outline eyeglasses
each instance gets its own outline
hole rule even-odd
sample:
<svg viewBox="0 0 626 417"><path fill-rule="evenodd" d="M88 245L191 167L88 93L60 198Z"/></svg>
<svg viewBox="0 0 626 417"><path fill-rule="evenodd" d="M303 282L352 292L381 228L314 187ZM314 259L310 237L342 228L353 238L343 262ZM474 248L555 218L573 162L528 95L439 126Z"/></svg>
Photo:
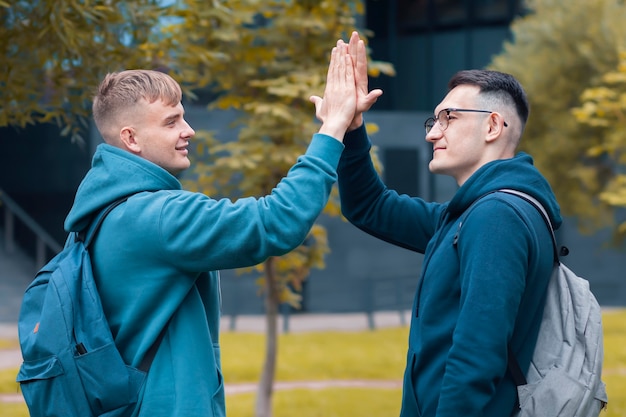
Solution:
<svg viewBox="0 0 626 417"><path fill-rule="evenodd" d="M435 121L439 123L440 130L443 131L448 127L451 112L465 112L488 113L493 113L493 111L484 110L468 109L452 108L448 108L440 111L436 117L431 117L427 119L424 123L424 127L427 134L431 131L435 124ZM504 127L508 127L508 123L504 122Z"/></svg>

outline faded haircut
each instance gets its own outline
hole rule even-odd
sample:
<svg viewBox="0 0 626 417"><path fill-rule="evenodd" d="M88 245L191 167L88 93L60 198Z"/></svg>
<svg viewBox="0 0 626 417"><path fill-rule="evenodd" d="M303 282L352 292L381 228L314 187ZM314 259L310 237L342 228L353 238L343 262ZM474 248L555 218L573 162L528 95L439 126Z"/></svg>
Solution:
<svg viewBox="0 0 626 417"><path fill-rule="evenodd" d="M518 116L522 124L522 131L529 117L529 105L526 94L522 86L512 75L496 71L486 70L464 70L456 73L450 80L448 84L449 90L461 85L473 85L479 88L481 98L486 101L496 104L510 106L515 109Z"/></svg>
<svg viewBox="0 0 626 417"><path fill-rule="evenodd" d="M117 119L118 115L123 114L143 99L151 103L161 99L167 105L175 106L182 101L182 92L179 84L170 76L162 72L151 70L127 70L120 72L115 72L107 74L99 86L93 100L92 112L96 126L107 142L112 138L107 138L107 129Z"/></svg>

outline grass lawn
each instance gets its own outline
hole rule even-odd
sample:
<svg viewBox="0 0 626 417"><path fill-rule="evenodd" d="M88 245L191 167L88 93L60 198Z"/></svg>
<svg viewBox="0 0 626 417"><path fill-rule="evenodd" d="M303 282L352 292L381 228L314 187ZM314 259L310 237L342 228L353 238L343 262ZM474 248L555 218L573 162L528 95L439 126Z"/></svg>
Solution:
<svg viewBox="0 0 626 417"><path fill-rule="evenodd" d="M360 379L373 380L401 380L404 368L408 328L398 328L358 332L322 332L285 334L280 336L276 381L315 381L335 379L350 380ZM401 389L373 388L336 388L277 390L274 396L274 417L289 417L296 414L300 417L327 417L398 416L401 394ZM609 396L609 409L602 417L626 417L626 309L605 311L603 319L605 355L603 379L607 385ZM258 381L263 360L265 341L263 334L236 333L226 332L222 334L222 358L226 384ZM226 399L228 417L253 417L255 393L229 394ZM18 385L14 382L17 369L0 371L0 393L15 393ZM24 404L0 403L0 416L27 417L28 413Z"/></svg>

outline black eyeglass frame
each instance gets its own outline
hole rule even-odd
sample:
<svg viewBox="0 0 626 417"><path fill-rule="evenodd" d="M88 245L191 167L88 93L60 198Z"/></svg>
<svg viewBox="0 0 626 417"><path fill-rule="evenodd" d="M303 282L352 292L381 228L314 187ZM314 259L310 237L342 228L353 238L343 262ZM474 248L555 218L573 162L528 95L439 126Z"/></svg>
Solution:
<svg viewBox="0 0 626 417"><path fill-rule="evenodd" d="M465 112L488 113L494 113L494 111L486 110L471 109L453 108L446 108L439 111L436 117L430 117L425 120L424 125L427 134L431 131L434 126L436 122L440 124L441 131L445 131L449 124L449 117L451 112ZM445 111L445 124L439 120L442 120L442 115ZM508 127L508 124L504 120L504 127Z"/></svg>

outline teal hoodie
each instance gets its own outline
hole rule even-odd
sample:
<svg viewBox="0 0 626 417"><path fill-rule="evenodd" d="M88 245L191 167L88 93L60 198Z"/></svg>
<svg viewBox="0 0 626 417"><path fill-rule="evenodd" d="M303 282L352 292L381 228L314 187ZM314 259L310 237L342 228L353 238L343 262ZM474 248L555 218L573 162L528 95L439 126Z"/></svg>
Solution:
<svg viewBox="0 0 626 417"><path fill-rule="evenodd" d="M66 231L80 231L106 206L124 196L131 196L127 201L112 211L104 222L93 246L92 255L95 278L116 344L127 364L137 367L166 324L168 328L151 366L134 415L150 417L225 416L223 379L221 373L219 337L220 295L218 270L250 266L261 263L269 257L283 255L302 243L327 201L336 177L336 167L344 146L338 141L323 134L315 134L307 150L270 195L260 198L242 198L234 202L227 199L216 200L199 193L184 191L176 178L155 164L118 148L105 144L99 145L93 157L92 167L79 186L73 206L65 222Z"/></svg>
<svg viewBox="0 0 626 417"><path fill-rule="evenodd" d="M534 166L530 155L521 153L510 159L493 161L481 167L461 186L450 201L440 204L397 193L387 188L374 170L369 154L371 144L363 127L346 135L344 142L345 148L338 169L342 213L355 225L370 234L393 244L425 255L414 301L403 390L401 417L498 417L510 415L515 405L516 396L514 383L507 371L507 345L511 346L522 368L527 369L536 342L547 285L553 265L553 250L550 232L540 213L519 197L493 191L507 188L522 191L534 197L545 207L556 230L562 223L557 202L549 184Z"/></svg>

